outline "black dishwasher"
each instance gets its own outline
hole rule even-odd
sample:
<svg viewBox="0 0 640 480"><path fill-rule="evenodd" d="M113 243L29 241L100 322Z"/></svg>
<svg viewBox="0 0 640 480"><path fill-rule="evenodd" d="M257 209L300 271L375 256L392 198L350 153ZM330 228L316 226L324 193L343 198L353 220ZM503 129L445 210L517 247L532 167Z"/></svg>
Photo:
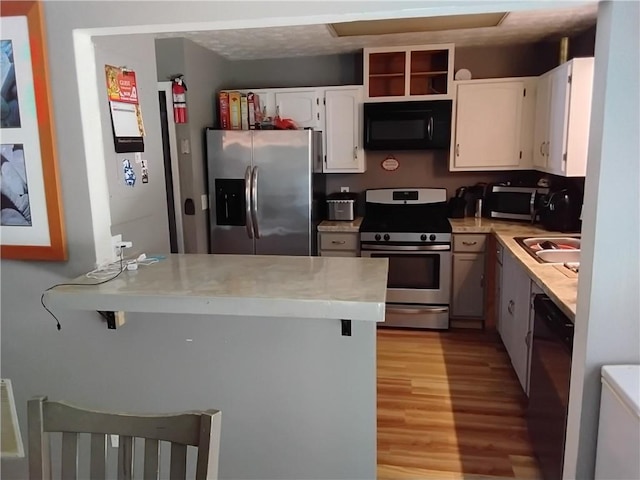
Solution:
<svg viewBox="0 0 640 480"><path fill-rule="evenodd" d="M544 480L560 480L562 477L567 411L569 395L574 324L555 305L546 295L536 295L534 299L535 317L534 321L531 364L529 402L527 412L528 431Z"/></svg>

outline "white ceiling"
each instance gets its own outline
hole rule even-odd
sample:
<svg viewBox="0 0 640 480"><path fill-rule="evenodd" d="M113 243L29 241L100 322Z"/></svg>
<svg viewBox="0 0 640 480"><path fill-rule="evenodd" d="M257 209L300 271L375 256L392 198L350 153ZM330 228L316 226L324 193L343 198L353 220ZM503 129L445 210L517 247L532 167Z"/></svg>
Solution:
<svg viewBox="0 0 640 480"><path fill-rule="evenodd" d="M561 9L510 12L499 26L493 27L432 32L394 34L374 36L361 36L337 38L332 35L326 24L282 27L172 33L157 35L161 38L172 37L184 37L231 60L243 60L348 53L357 51L365 47L449 43L455 43L456 47L500 45L530 43L546 40L553 40L578 33L594 25L597 17L597 3Z"/></svg>

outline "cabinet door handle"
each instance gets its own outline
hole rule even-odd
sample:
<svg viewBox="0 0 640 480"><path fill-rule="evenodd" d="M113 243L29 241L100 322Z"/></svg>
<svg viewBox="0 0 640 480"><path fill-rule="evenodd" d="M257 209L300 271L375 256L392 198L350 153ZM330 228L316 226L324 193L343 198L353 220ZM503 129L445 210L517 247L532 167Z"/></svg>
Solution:
<svg viewBox="0 0 640 480"><path fill-rule="evenodd" d="M512 315L514 314L514 310L515 304L513 300L510 300L508 304L508 311L510 315Z"/></svg>
<svg viewBox="0 0 640 480"><path fill-rule="evenodd" d="M343 245L347 242L345 241L338 241L334 240L330 242L333 244L338 245Z"/></svg>
<svg viewBox="0 0 640 480"><path fill-rule="evenodd" d="M550 150L550 142L548 141L544 143L546 144L545 148L545 154L548 158Z"/></svg>
<svg viewBox="0 0 640 480"><path fill-rule="evenodd" d="M541 142L539 150L540 151L540 155L544 156L545 155L543 149L543 148L545 144L545 142Z"/></svg>
<svg viewBox="0 0 640 480"><path fill-rule="evenodd" d="M483 273L480 277L480 286L483 287L484 287L484 281L485 277Z"/></svg>
<svg viewBox="0 0 640 480"><path fill-rule="evenodd" d="M472 246L477 244L477 241L462 241L463 245L468 246Z"/></svg>
<svg viewBox="0 0 640 480"><path fill-rule="evenodd" d="M455 151L456 157L460 157L459 156L460 147L459 144L456 144Z"/></svg>
<svg viewBox="0 0 640 480"><path fill-rule="evenodd" d="M354 160L357 160L358 156L358 147L356 146L354 146Z"/></svg>

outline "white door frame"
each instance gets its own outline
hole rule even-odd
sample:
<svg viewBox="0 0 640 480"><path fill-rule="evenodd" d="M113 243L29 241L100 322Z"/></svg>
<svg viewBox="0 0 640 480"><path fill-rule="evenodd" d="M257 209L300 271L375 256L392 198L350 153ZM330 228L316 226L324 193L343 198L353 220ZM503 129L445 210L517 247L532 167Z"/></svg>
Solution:
<svg viewBox="0 0 640 480"><path fill-rule="evenodd" d="M178 253L185 253L181 195L180 186L179 168L176 133L176 128L173 115L172 90L172 81L158 82L158 91L165 91L167 115L169 144L172 174L173 196L175 216L177 243Z"/></svg>

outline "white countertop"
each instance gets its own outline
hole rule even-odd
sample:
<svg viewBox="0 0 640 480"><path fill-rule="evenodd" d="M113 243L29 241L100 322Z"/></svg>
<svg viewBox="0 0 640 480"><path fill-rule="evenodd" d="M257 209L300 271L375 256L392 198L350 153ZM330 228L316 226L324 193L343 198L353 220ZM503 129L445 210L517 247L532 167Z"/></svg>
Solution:
<svg viewBox="0 0 640 480"><path fill-rule="evenodd" d="M489 233L494 234L498 242L504 246L515 257L531 279L543 290L571 321L575 321L577 298L578 275L554 264L539 263L528 254L516 241L513 237L528 236L547 236L570 235L559 232L548 231L525 222L468 217L460 219L450 219L453 232L458 234L471 233Z"/></svg>
<svg viewBox="0 0 640 480"><path fill-rule="evenodd" d="M316 229L320 232L330 232L351 233L355 233L359 232L360 227L364 217L358 217L352 221L335 221L325 220L320 223Z"/></svg>
<svg viewBox="0 0 640 480"><path fill-rule="evenodd" d="M193 314L361 320L379 322L384 320L388 263L387 259L357 258L310 257L184 254L171 254L157 264L139 267L137 271L125 271L112 281L96 286L61 286L45 293L45 301L50 308L58 309ZM98 281L82 276L68 283L92 284Z"/></svg>

